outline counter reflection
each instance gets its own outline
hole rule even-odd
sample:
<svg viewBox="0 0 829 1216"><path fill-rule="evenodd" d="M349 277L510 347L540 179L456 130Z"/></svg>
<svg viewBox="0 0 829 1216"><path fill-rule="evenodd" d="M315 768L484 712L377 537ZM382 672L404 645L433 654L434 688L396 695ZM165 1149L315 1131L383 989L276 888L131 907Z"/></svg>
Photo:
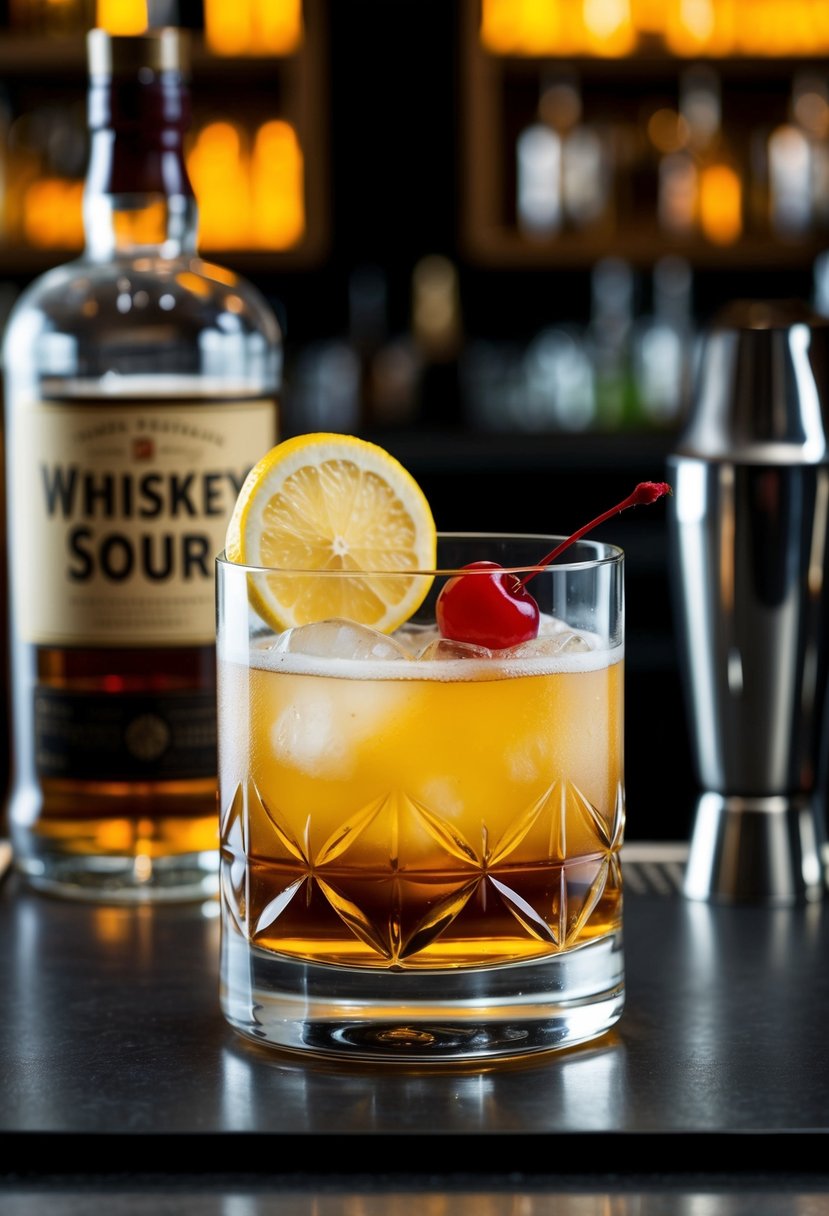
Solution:
<svg viewBox="0 0 829 1216"><path fill-rule="evenodd" d="M221 1060L222 1075L221 1118L225 1130L256 1131L267 1125L276 1100L290 1108L292 1132L392 1132L423 1129L426 1115L430 1126L467 1133L491 1130L542 1133L568 1126L594 1131L606 1130L622 1122L626 1088L625 1050L620 1038L611 1034L595 1044L512 1063L463 1069L435 1066L425 1069L330 1064L321 1060L297 1059L240 1041L223 1048Z"/></svg>
<svg viewBox="0 0 829 1216"><path fill-rule="evenodd" d="M826 1216L827 1194L818 1190L797 1193L744 1190L729 1193L656 1190L646 1192L614 1193L564 1191L542 1187L537 1190L479 1191L372 1190L369 1194L354 1190L325 1191L275 1190L265 1184L254 1190L207 1194L197 1190L154 1191L151 1195L106 1192L107 1216L158 1216L159 1211L180 1216L665 1216L666 1212L674 1216ZM1 1194L4 1216L29 1216L32 1211L48 1210L52 1216L87 1216L93 1204L101 1201L102 1191L83 1190L68 1194L31 1190Z"/></svg>

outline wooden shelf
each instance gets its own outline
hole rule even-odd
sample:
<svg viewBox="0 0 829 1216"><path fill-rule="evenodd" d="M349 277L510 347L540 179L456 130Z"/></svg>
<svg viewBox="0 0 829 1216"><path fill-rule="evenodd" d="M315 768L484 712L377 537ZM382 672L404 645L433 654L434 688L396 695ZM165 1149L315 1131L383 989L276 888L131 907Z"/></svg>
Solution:
<svg viewBox="0 0 829 1216"><path fill-rule="evenodd" d="M33 74L53 77L86 79L87 63L85 35L38 38L0 31L0 75L7 80L29 80ZM290 55L263 55L228 56L218 55L208 49L201 34L191 32L191 65L193 79L265 78L301 68L307 42Z"/></svg>
<svg viewBox="0 0 829 1216"><path fill-rule="evenodd" d="M325 244L314 245L310 238L292 249L282 250L199 250L198 256L205 261L223 266L247 277L259 278L286 271L307 269L311 261L316 262L324 255ZM80 248L63 249L26 247L19 244L0 245L0 276L26 278L33 277L79 257L82 252Z"/></svg>
<svg viewBox="0 0 829 1216"><path fill-rule="evenodd" d="M650 267L662 256L679 255L697 269L781 269L788 270L810 267L816 256L827 248L829 237L787 243L771 237L747 237L730 246L718 246L697 238L686 240L668 237L656 231L619 229L601 236L570 232L544 240L533 240L508 227L494 225L466 233L465 254L477 264L491 268L528 270L555 267L574 269L588 268L604 257L620 256L635 267Z"/></svg>
<svg viewBox="0 0 829 1216"><path fill-rule="evenodd" d="M694 269L787 271L808 268L829 243L829 233L816 231L803 239L784 240L772 233L748 230L738 242L727 246L713 244L698 236L682 239L657 229L655 213L644 215L630 203L630 214L609 219L600 234L572 230L544 240L528 237L515 225L509 200L509 159L515 134L515 115L507 110L506 98L518 96L521 108L553 65L573 69L586 97L593 88L608 104L626 105L631 122L642 121L638 114L650 89L656 99L666 94L665 84L675 87L683 70L692 63L707 63L721 75L724 101L732 85L734 93L749 96L741 112L743 122L757 91L785 97L782 86L797 72L814 64L824 75L829 69L829 57L821 55L797 57L707 57L681 58L668 54L660 44L628 57L498 55L482 47L479 37L480 0L462 0L460 24L460 132L461 156L459 241L465 256L480 267L507 269L588 268L601 258L615 254L638 266L650 266L666 253L684 256Z"/></svg>
<svg viewBox="0 0 829 1216"><path fill-rule="evenodd" d="M676 56L665 52L639 53L618 58L577 55L499 55L477 47L473 53L481 56L499 74L538 76L556 65L565 65L583 80L600 79L671 79L691 65L704 64L726 78L785 78L810 66L825 72L829 58L827 54L777 57L769 56Z"/></svg>

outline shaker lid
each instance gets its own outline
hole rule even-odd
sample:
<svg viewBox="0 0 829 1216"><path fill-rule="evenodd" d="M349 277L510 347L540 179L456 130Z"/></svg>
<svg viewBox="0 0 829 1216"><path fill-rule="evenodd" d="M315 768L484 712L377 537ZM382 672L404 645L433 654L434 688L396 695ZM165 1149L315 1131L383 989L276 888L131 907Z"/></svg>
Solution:
<svg viewBox="0 0 829 1216"><path fill-rule="evenodd" d="M773 300L734 300L716 315L704 336L690 409L678 443L678 454L750 463L793 464L826 462L829 452L829 319L815 314L803 301Z"/></svg>
<svg viewBox="0 0 829 1216"><path fill-rule="evenodd" d="M716 315L710 328L755 331L788 329L797 324L807 325L811 328L829 328L829 318L819 316L803 301L796 299L738 299L726 304Z"/></svg>

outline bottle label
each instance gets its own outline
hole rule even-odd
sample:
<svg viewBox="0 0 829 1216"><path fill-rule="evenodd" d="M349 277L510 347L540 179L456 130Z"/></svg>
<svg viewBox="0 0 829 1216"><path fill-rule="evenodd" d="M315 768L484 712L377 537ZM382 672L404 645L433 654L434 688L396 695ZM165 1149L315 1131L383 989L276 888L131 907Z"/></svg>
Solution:
<svg viewBox="0 0 829 1216"><path fill-rule="evenodd" d="M36 765L38 777L96 781L147 781L215 779L217 764L215 692L168 692L161 694L83 694L41 686L34 691L34 712Z"/></svg>
<svg viewBox="0 0 829 1216"><path fill-rule="evenodd" d="M227 523L248 469L277 441L277 410L275 400L149 403L78 400L33 404L17 413L10 464L10 522L17 635L36 645L103 647L207 644L215 641L214 563L224 544Z"/></svg>

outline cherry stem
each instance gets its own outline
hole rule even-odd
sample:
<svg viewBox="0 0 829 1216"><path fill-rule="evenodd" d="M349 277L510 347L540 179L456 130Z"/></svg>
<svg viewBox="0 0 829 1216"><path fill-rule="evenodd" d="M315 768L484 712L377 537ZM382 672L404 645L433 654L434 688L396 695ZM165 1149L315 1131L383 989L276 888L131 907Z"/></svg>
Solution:
<svg viewBox="0 0 829 1216"><path fill-rule="evenodd" d="M650 504L667 494L672 494L672 487L666 482L643 482L638 484L632 493L621 502L603 513L577 530L557 546L538 563L539 568L547 566L567 548L587 533L614 515L632 506ZM539 571L535 569L520 579L519 586L524 587Z"/></svg>

